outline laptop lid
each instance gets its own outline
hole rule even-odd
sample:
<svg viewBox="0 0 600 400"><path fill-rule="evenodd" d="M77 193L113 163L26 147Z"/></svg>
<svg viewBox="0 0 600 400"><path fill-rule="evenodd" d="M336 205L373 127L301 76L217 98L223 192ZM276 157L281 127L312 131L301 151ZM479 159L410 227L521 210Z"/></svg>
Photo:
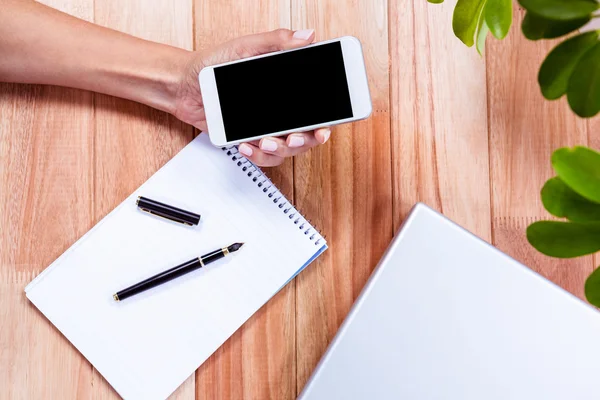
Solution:
<svg viewBox="0 0 600 400"><path fill-rule="evenodd" d="M587 399L600 398L600 316L595 309L420 203L413 210L375 270L301 394L300 399L413 399L477 399Z"/></svg>

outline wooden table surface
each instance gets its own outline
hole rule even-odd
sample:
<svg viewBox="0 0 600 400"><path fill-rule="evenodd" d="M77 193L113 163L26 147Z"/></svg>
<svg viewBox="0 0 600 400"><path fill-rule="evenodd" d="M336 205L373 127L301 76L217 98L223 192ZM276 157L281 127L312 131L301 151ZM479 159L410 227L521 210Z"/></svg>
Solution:
<svg viewBox="0 0 600 400"><path fill-rule="evenodd" d="M536 82L538 66L552 44L527 42L519 32L523 12L516 7L514 25L509 37L501 42L489 38L485 58L465 47L451 33L452 2L434 6L420 0L47 0L47 4L87 20L152 40L198 51L243 34L285 27L293 29L316 28L317 40L351 34L361 39L365 53L375 113L366 121L336 128L329 143L269 171L270 176L327 237L331 248L257 313L176 391L175 399L292 399L299 393L402 220L414 203L421 200L581 298L585 278L595 266L592 257L558 261L537 254L525 241L526 224L546 216L539 199L539 188L552 174L549 160L552 150L561 146L580 144L600 147L592 133L598 122L577 119L564 102L544 102ZM0 399L60 399L115 398L116 394L90 365L24 297L24 286L192 139L196 131L171 116L135 103L84 91L52 87L0 84Z"/></svg>

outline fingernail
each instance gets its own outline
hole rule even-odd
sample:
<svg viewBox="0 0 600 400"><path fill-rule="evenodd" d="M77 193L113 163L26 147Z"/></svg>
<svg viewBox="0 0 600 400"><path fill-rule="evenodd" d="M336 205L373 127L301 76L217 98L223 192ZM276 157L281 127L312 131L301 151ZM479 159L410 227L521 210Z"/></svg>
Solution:
<svg viewBox="0 0 600 400"><path fill-rule="evenodd" d="M272 152L277 150L278 145L277 144L275 141L268 139L263 139L260 144L260 148L263 150Z"/></svg>
<svg viewBox="0 0 600 400"><path fill-rule="evenodd" d="M241 144L238 148L239 151L245 156L251 156L253 153L252 147L246 144Z"/></svg>
<svg viewBox="0 0 600 400"><path fill-rule="evenodd" d="M327 129L323 131L323 144L327 142L330 136L331 132L331 130L329 129Z"/></svg>
<svg viewBox="0 0 600 400"><path fill-rule="evenodd" d="M308 40L313 33L314 31L314 29L306 29L302 30L299 30L294 32L293 37L294 39L307 40Z"/></svg>
<svg viewBox="0 0 600 400"><path fill-rule="evenodd" d="M304 137L300 135L292 135L289 137L289 141L288 146L294 148L303 146L305 142Z"/></svg>

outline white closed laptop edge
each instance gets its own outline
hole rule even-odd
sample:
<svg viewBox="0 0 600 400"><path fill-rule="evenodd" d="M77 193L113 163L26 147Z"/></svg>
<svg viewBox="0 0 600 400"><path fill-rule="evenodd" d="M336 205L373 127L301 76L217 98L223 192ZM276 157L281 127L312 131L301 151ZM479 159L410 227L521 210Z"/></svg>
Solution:
<svg viewBox="0 0 600 400"><path fill-rule="evenodd" d="M600 316L595 309L426 206L418 203L413 209L373 273L300 395L302 400L325 399L478 399L585 399L598 398L597 378L600 374Z"/></svg>

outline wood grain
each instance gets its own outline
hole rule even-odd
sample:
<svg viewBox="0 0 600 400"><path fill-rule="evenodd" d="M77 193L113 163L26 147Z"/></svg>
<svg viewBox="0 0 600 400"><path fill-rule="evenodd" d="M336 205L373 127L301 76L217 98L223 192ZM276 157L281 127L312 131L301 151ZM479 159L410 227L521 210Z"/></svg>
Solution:
<svg viewBox="0 0 600 400"><path fill-rule="evenodd" d="M137 103L104 95L95 94L96 125L95 146L95 179L96 187L95 196L98 203L95 211L97 220L105 215L153 174L192 139L193 129L167 114ZM188 49L192 49L192 39L191 0L154 0L151 7L143 0L132 0L125 2L115 0L111 1L95 2L95 23L131 34L135 36Z"/></svg>
<svg viewBox="0 0 600 400"><path fill-rule="evenodd" d="M210 358L198 371L196 377L197 399L290 399L295 397L295 282L288 285L263 307ZM197 0L195 4L195 50L200 51L207 51L213 46L240 36L282 28L290 28L290 0L253 0L249 1ZM267 174L289 199L293 199L293 160L287 160L282 166L266 170Z"/></svg>
<svg viewBox="0 0 600 400"><path fill-rule="evenodd" d="M223 0L45 0L49 4L79 17L148 39L200 51L242 35L280 28L316 28L317 40L355 34L363 44L375 112L368 120L335 128L329 143L267 172L277 185L328 238L330 249L267 304L178 389L173 399L293 399L302 389L389 241L414 203L421 200L578 296L583 296L583 281L600 259L555 260L538 254L525 240L525 228L532 221L549 217L539 201L539 189L552 174L549 159L553 150L564 145L587 144L600 149L598 119L583 121L574 116L564 100L549 103L541 97L535 78L542 59L554 43L525 41L519 29L523 13L516 7L513 29L506 41L488 39L486 55L480 58L473 48L468 49L451 34L452 0L439 5L407 0L251 0L245 1ZM0 398L116 398L116 394L91 366L24 297L23 288L34 277L193 138L194 129L163 113L126 100L63 88L0 84L0 351Z"/></svg>
<svg viewBox="0 0 600 400"><path fill-rule="evenodd" d="M71 241L79 237L90 227L92 203L92 176L91 172L93 128L92 123L92 94L73 90L40 86L4 85L0 98L0 117L3 121L0 130L3 157L1 180L2 203L0 207L2 215L2 247L7 246L0 256L2 265L10 265L18 271L31 271L32 266L37 272L46 266L69 245Z"/></svg>
<svg viewBox="0 0 600 400"><path fill-rule="evenodd" d="M511 32L502 43L488 38L487 45L489 118L490 124L490 170L492 186L492 204L494 244L507 253L582 298L585 277L593 270L590 257L567 260L562 260L546 257L538 253L528 244L525 234L527 225L535 220L549 219L550 215L544 210L540 200L539 191L546 180L554 176L550 162L551 152L564 145L587 144L588 128L586 121L578 118L569 108L565 100L550 102L543 99L537 81L537 73L543 59L557 42L540 41L532 42L525 39L519 29L524 13L517 5Z"/></svg>
<svg viewBox="0 0 600 400"><path fill-rule="evenodd" d="M390 44L392 84L392 141L394 185L394 227L398 227L414 204L420 201L436 209L463 226L485 239L490 240L490 205L485 63L472 48L468 48L451 36L451 17L455 2L449 1L439 5L404 0L390 3Z"/></svg>
<svg viewBox="0 0 600 400"><path fill-rule="evenodd" d="M29 281L57 257L92 226L93 192L93 98L91 93L62 88L9 84L0 84L0 321L0 398L72 398L85 397L91 386L92 371L88 363L70 344L25 298L24 288ZM93 1L50 0L43 3L88 20L93 18Z"/></svg>
<svg viewBox="0 0 600 400"><path fill-rule="evenodd" d="M36 275L38 271L7 271L4 264L0 274L0 298L2 302L0 312L2 323L0 327L0 397L4 399L69 399L90 398L92 370L90 365L64 337L31 305L24 295L23 288Z"/></svg>
<svg viewBox="0 0 600 400"><path fill-rule="evenodd" d="M317 41L351 34L360 39L364 49L374 112L368 120L353 124L335 127L329 143L295 159L295 196L297 205L327 237L330 249L298 277L296 285L297 377L298 392L300 392L392 236L391 209L392 205L389 101L387 2L382 0L366 2L323 0L292 0L292 25L294 29L315 28Z"/></svg>
<svg viewBox="0 0 600 400"><path fill-rule="evenodd" d="M98 220L103 217L135 190L189 142L193 137L193 128L179 121L172 116L137 103L104 95L95 94L95 196L94 220ZM142 38L192 50L192 0L155 0L150 4L145 0L109 1L95 1L95 22ZM94 371L94 382L97 398L114 398L116 394L98 373ZM193 399L196 395L193 375L178 390L172 398Z"/></svg>

